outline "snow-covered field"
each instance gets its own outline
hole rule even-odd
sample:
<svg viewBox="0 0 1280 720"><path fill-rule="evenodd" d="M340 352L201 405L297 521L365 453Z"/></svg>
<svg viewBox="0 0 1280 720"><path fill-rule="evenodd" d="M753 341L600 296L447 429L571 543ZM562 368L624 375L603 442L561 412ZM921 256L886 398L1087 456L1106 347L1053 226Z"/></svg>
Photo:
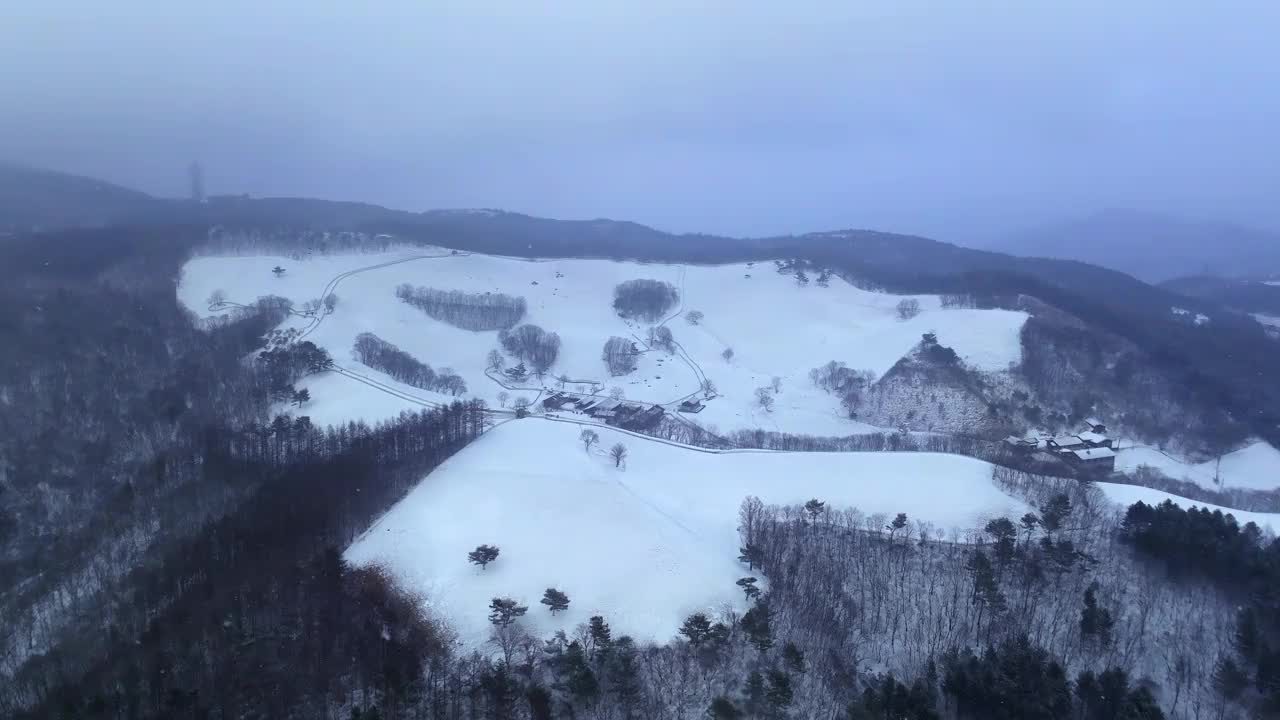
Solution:
<svg viewBox="0 0 1280 720"><path fill-rule="evenodd" d="M349 548L345 558L356 564L383 562L410 590L419 592L433 609L452 621L467 645L481 644L488 634L487 605L494 596L512 596L530 607L524 626L540 637L574 626L602 613L616 630L644 640L664 641L674 636L681 620L694 611L747 607L735 580L751 573L738 560L738 513L742 500L752 494L769 504L799 504L816 497L836 508L854 506L867 515L903 512L940 530L980 528L992 516L1020 517L1029 508L995 488L988 463L960 456L923 453L765 453L709 454L638 439L600 427L600 446L588 453L578 440L579 426L531 417L496 427L436 470ZM548 586L568 593L571 608L554 619L538 601ZM482 543L499 545L501 557L484 571L468 563L466 553ZM617 441L630 450L623 468L617 470L604 452Z"/></svg>
<svg viewBox="0 0 1280 720"><path fill-rule="evenodd" d="M1122 449L1117 456L1116 469L1125 472L1133 472L1143 465L1149 466L1172 478L1190 481L1209 489L1220 489L1215 479L1221 477L1223 488L1237 488L1257 490L1270 490L1280 487L1280 451L1265 442L1260 441L1223 456L1220 463L1216 460L1199 463L1190 463L1179 460L1153 448L1141 447Z"/></svg>
<svg viewBox="0 0 1280 720"><path fill-rule="evenodd" d="M297 304L319 298L329 281L342 273L373 267L347 276L336 286L337 308L306 338L327 349L337 363L392 384L385 375L359 365L351 357L352 342L360 332L373 332L434 367L453 369L465 379L470 392L496 407L500 386L484 374L486 352L499 346L495 332L471 332L434 320L394 296L400 283L450 290L502 292L527 298L526 321L560 334L563 347L550 375L620 387L630 400L668 404L699 391L698 374L682 359L657 351L643 354L636 373L610 379L600 354L610 335L644 337L647 327L618 318L611 306L616 284L641 277L668 281L681 290L681 311L698 310L705 315L700 325L689 325L681 315L667 322L676 340L722 394L693 419L722 431L756 427L834 436L872 430L847 418L835 398L813 387L808 371L833 359L881 375L931 331L976 369L1002 370L1021 359L1019 334L1026 314L1002 310L942 309L938 296L917 296L923 312L909 321L898 320L895 309L902 296L863 291L833 277L829 287L799 286L794 277L777 273L772 263L713 266L686 266L574 259L534 261L415 248L394 253L316 256L305 260L266 256L218 256L193 258L184 268L179 299L201 318L211 315L205 299L219 289L233 302L248 303L268 293L289 298ZM308 380L313 400L304 410L316 422L390 418L413 405L390 397L374 398L371 391L331 377ZM783 381L771 414L755 406L754 390L777 376ZM414 395L440 401L448 397L410 388ZM295 317L286 326L305 327L309 321ZM278 264L287 272L277 279L270 270ZM728 347L735 351L731 362L721 356Z"/></svg>

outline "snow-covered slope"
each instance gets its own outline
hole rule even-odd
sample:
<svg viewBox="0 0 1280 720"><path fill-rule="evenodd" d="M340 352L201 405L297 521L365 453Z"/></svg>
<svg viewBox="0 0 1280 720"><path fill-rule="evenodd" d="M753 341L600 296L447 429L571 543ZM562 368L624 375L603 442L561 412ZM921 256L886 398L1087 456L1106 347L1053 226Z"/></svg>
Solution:
<svg viewBox="0 0 1280 720"><path fill-rule="evenodd" d="M526 321L560 334L563 348L550 374L621 388L628 399L668 404L699 391L700 372L713 381L721 393L695 420L723 431L756 427L814 434L849 434L871 429L846 418L835 398L811 386L808 371L833 359L881 375L931 331L977 369L1002 370L1021 360L1019 333L1026 314L1000 310L942 309L938 296L917 296L923 312L908 321L898 320L895 309L902 296L864 291L833 277L829 287L800 286L792 275L778 274L771 263L712 266L685 266L570 259L534 261L417 248L393 253L319 256L301 260L272 256L194 258L184 268L179 298L200 317L211 315L205 299L219 289L233 302L248 303L265 294L285 296L298 304L319 298L331 280L349 272L336 286L337 308L306 338L327 349L338 363L385 381L386 376L358 365L350 356L355 336L372 331L436 368L451 368L465 379L470 392L495 406L500 386L484 374L486 352L498 346L496 332L471 332L434 320L396 298L394 290L401 283L451 290L500 292L527 298ZM681 289L682 303L675 311L699 310L705 317L696 327L675 316L667 324L692 364L659 351L643 354L636 373L610 379L600 355L609 335L644 337L647 327L621 319L612 310L613 290L621 282L639 278L666 280ZM328 380L312 381L313 402L304 409L317 423L359 418L373 421L393 416L412 405L395 399L351 398L337 391L342 384ZM774 410L767 414L755 406L754 390L777 376L783 380ZM450 398L415 389L415 395L437 400ZM304 328L310 321L293 317L288 325ZM287 271L277 279L270 270L278 264ZM732 361L721 357L731 347Z"/></svg>
<svg viewBox="0 0 1280 720"><path fill-rule="evenodd" d="M1260 527L1274 534L1280 533L1280 514L1244 511L1192 500L1148 487L1114 483L1096 483L1107 499L1121 506L1126 507L1140 501L1150 505L1157 505L1168 500L1183 508L1201 508L1233 515L1240 524L1254 522Z"/></svg>
<svg viewBox="0 0 1280 720"><path fill-rule="evenodd" d="M539 636L574 626L602 613L617 630L647 641L671 639L683 618L694 611L746 606L734 580L750 573L738 561L738 512L743 498L754 494L767 503L797 504L816 497L836 508L855 506L867 515L903 512L940 530L980 528L992 516L1020 517L1028 507L995 488L989 464L961 456L921 453L764 453L708 454L600 429L600 446L588 453L578 441L579 426L533 418L511 421L491 431L436 470L349 548L345 557L354 564L382 563L456 626L464 642L474 646L488 637L487 605L494 596L511 596L530 606L525 626ZM556 587L571 596L571 609L554 618L538 602L546 587ZM467 563L466 553L482 543L499 545L502 556L484 571ZM630 450L623 468L617 470L604 451L618 441Z"/></svg>
<svg viewBox="0 0 1280 720"><path fill-rule="evenodd" d="M1220 463L1216 460L1199 463L1184 462L1153 448L1141 447L1122 449L1117 455L1117 470L1131 472L1145 465L1157 470L1172 478L1190 481L1209 489L1219 489L1216 478L1221 478L1223 488L1237 488L1257 490L1271 490L1280 487L1280 451L1264 441L1259 441L1223 456Z"/></svg>

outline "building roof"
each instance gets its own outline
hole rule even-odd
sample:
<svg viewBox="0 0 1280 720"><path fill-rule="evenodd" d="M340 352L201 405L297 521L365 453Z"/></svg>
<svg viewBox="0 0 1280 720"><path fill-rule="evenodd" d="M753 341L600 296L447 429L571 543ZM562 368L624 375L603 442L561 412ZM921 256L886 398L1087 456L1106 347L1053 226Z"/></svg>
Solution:
<svg viewBox="0 0 1280 720"><path fill-rule="evenodd" d="M1090 431L1088 432L1082 432L1078 434L1079 438L1087 443L1096 444L1100 444L1107 441L1109 437L1095 432Z"/></svg>
<svg viewBox="0 0 1280 720"><path fill-rule="evenodd" d="M1096 460L1115 457L1116 453L1112 450L1108 448L1091 448L1073 451L1073 453L1078 459L1087 461L1092 460Z"/></svg>
<svg viewBox="0 0 1280 720"><path fill-rule="evenodd" d="M1105 427L1105 423L1095 417L1086 418L1084 422L1091 427L1101 426Z"/></svg>
<svg viewBox="0 0 1280 720"><path fill-rule="evenodd" d="M1071 447L1086 444L1077 435L1065 435L1051 438L1049 442L1059 447Z"/></svg>

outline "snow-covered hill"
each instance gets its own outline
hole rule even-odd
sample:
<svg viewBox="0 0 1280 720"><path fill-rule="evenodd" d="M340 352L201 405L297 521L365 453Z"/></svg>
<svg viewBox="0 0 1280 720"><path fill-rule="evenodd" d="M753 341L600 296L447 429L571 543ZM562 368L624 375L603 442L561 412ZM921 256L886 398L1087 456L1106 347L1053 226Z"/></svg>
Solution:
<svg viewBox="0 0 1280 720"><path fill-rule="evenodd" d="M491 431L436 470L351 546L345 557L355 564L382 563L438 612L453 622L465 643L478 645L488 636L487 605L494 596L510 596L530 606L526 626L541 638L602 613L616 629L644 640L664 641L674 636L681 620L693 611L747 608L735 580L751 573L739 561L738 511L743 500L753 494L769 504L799 504L816 497L836 508L855 506L868 516L883 514L873 525L880 528L898 512L932 524L938 533L979 528L992 516L1020 517L1028 507L995 488L989 464L962 456L922 453L764 453L708 454L636 438L600 428L600 445L587 452L578 440L579 426L531 417L509 422ZM537 602L548 586L565 591L573 601L569 610L554 618ZM501 557L484 571L467 563L467 552L482 543L499 545ZM624 466L617 469L605 451L617 441L629 448Z"/></svg>
<svg viewBox="0 0 1280 720"><path fill-rule="evenodd" d="M1280 486L1280 451L1264 441L1257 441L1245 447L1225 455L1221 459L1197 463L1182 461L1154 448L1146 447L1123 448L1117 455L1117 471L1132 472L1143 466L1148 466L1174 479L1191 481L1207 489L1234 488L1253 490L1273 490Z"/></svg>
<svg viewBox="0 0 1280 720"><path fill-rule="evenodd" d="M469 396L480 396L496 408L502 387L485 374L485 354L498 347L497 332L470 332L433 319L395 297L395 288L402 283L445 290L504 293L525 298L529 309L524 320L559 334L563 346L545 384L556 387L554 376L567 375L578 388L596 380L606 392L615 385L631 400L668 405L699 391L701 375L713 381L720 394L695 420L723 431L752 428L839 436L872 429L847 418L836 398L812 386L808 371L833 359L881 376L931 331L976 370L1004 370L1021 359L1019 331L1027 315L1005 310L944 309L938 296L917 296L922 311L912 319L900 321L895 308L904 296L864 291L834 277L827 288L777 272L771 263L712 266L686 266L576 259L537 261L416 249L390 253L318 256L301 260L267 256L195 258L184 267L179 298L200 317L212 315L206 300L218 289L232 302L247 303L267 294L287 297L297 305L318 299L336 277L337 308L306 337L329 351L337 363L418 395L441 401L450 398L399 384L353 361L351 350L356 335L370 331L436 368L451 368L465 379ZM609 336L644 338L648 325L622 320L612 308L614 286L640 277L667 281L680 289L681 301L666 322L683 352L673 355L660 351L643 353L635 373L611 379L600 355ZM329 377L309 380L313 402L303 410L319 423L390 418L412 405L389 397L375 398L374 391ZM772 413L758 409L753 392L778 377L782 382ZM698 326L688 323L680 313L696 310L704 315ZM287 325L306 329L312 321L294 316ZM286 270L279 278L270 271L277 264Z"/></svg>
<svg viewBox="0 0 1280 720"><path fill-rule="evenodd" d="M903 321L896 309L903 297L866 291L832 277L828 288L777 271L771 263L712 266L685 266L590 260L534 261L416 249L392 253L320 256L301 260L268 256L195 258L184 269L179 298L201 318L217 314L205 300L219 290L234 304L270 294L289 298L298 306L332 292L338 297L333 313L316 318L293 316L285 323L330 352L343 370L305 379L313 400L300 410L319 424L388 418L419 406L413 398L444 402L453 398L398 383L352 357L353 340L363 332L375 333L437 369L450 368L465 380L470 395L498 406L500 392L535 399L567 375L570 388L620 388L628 399L668 406L698 392L704 376L720 391L692 421L724 431L751 427L834 436L876 429L848 419L835 398L813 386L808 371L833 360L881 376L912 351L925 333L933 333L971 368L997 373L1020 361L1024 312L944 308L938 296L917 296L921 313ZM748 574L738 556L737 515L742 500L752 494L771 504L801 503L816 496L836 508L857 507L877 528L898 511L950 538L980 529L991 516L1019 517L1030 508L993 485L991 465L962 456L919 453L709 453L599 427L600 444L587 451L579 441L580 425L536 416L502 423L435 471L348 549L345 557L355 564L381 563L458 629L463 642L476 647L488 636L487 605L494 596L511 596L531 607L525 625L539 637L603 613L617 629L643 640L666 641L690 612L745 607L736 579ZM520 296L527 302L526 321L560 334L560 356L544 380L531 379L513 391L485 371L487 353L499 346L496 332L470 332L434 319L395 296L399 284ZM664 319L678 344L677 352L645 351L634 373L611 379L600 352L610 335L642 339L649 327L619 318L611 305L617 284L643 278L667 281L679 289L682 301ZM1172 498L1184 505L1199 504L1147 489L1099 483L1106 496L1119 503ZM537 601L548 586L567 592L573 603L568 611L554 618ZM467 563L466 553L482 543L499 545L502 557L485 571ZM780 386L772 413L758 408L754 391L778 378ZM622 467L615 467L605 451L619 441L630 451ZM1276 516L1236 513L1275 530ZM703 315L696 325L685 320L694 309Z"/></svg>

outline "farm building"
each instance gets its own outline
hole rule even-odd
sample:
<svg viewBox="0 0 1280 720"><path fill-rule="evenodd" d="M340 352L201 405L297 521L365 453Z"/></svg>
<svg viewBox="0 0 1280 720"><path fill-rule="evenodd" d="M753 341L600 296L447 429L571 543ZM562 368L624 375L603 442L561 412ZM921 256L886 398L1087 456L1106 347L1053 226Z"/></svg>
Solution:
<svg viewBox="0 0 1280 720"><path fill-rule="evenodd" d="M1104 473L1114 472L1115 467L1116 453L1109 448L1103 447L1076 450L1064 455L1069 461L1091 472Z"/></svg>
<svg viewBox="0 0 1280 720"><path fill-rule="evenodd" d="M1059 452L1066 451L1073 451L1088 448L1088 443L1076 435L1061 435L1049 439L1047 443L1048 448Z"/></svg>
<svg viewBox="0 0 1280 720"><path fill-rule="evenodd" d="M701 400L691 399L680 403L679 408L679 412L690 413L697 413L702 411L705 407Z"/></svg>
<svg viewBox="0 0 1280 720"><path fill-rule="evenodd" d="M1113 446L1113 440L1110 438L1096 431L1088 431L1077 434L1078 436L1089 448L1097 448L1101 447L1110 448Z"/></svg>

